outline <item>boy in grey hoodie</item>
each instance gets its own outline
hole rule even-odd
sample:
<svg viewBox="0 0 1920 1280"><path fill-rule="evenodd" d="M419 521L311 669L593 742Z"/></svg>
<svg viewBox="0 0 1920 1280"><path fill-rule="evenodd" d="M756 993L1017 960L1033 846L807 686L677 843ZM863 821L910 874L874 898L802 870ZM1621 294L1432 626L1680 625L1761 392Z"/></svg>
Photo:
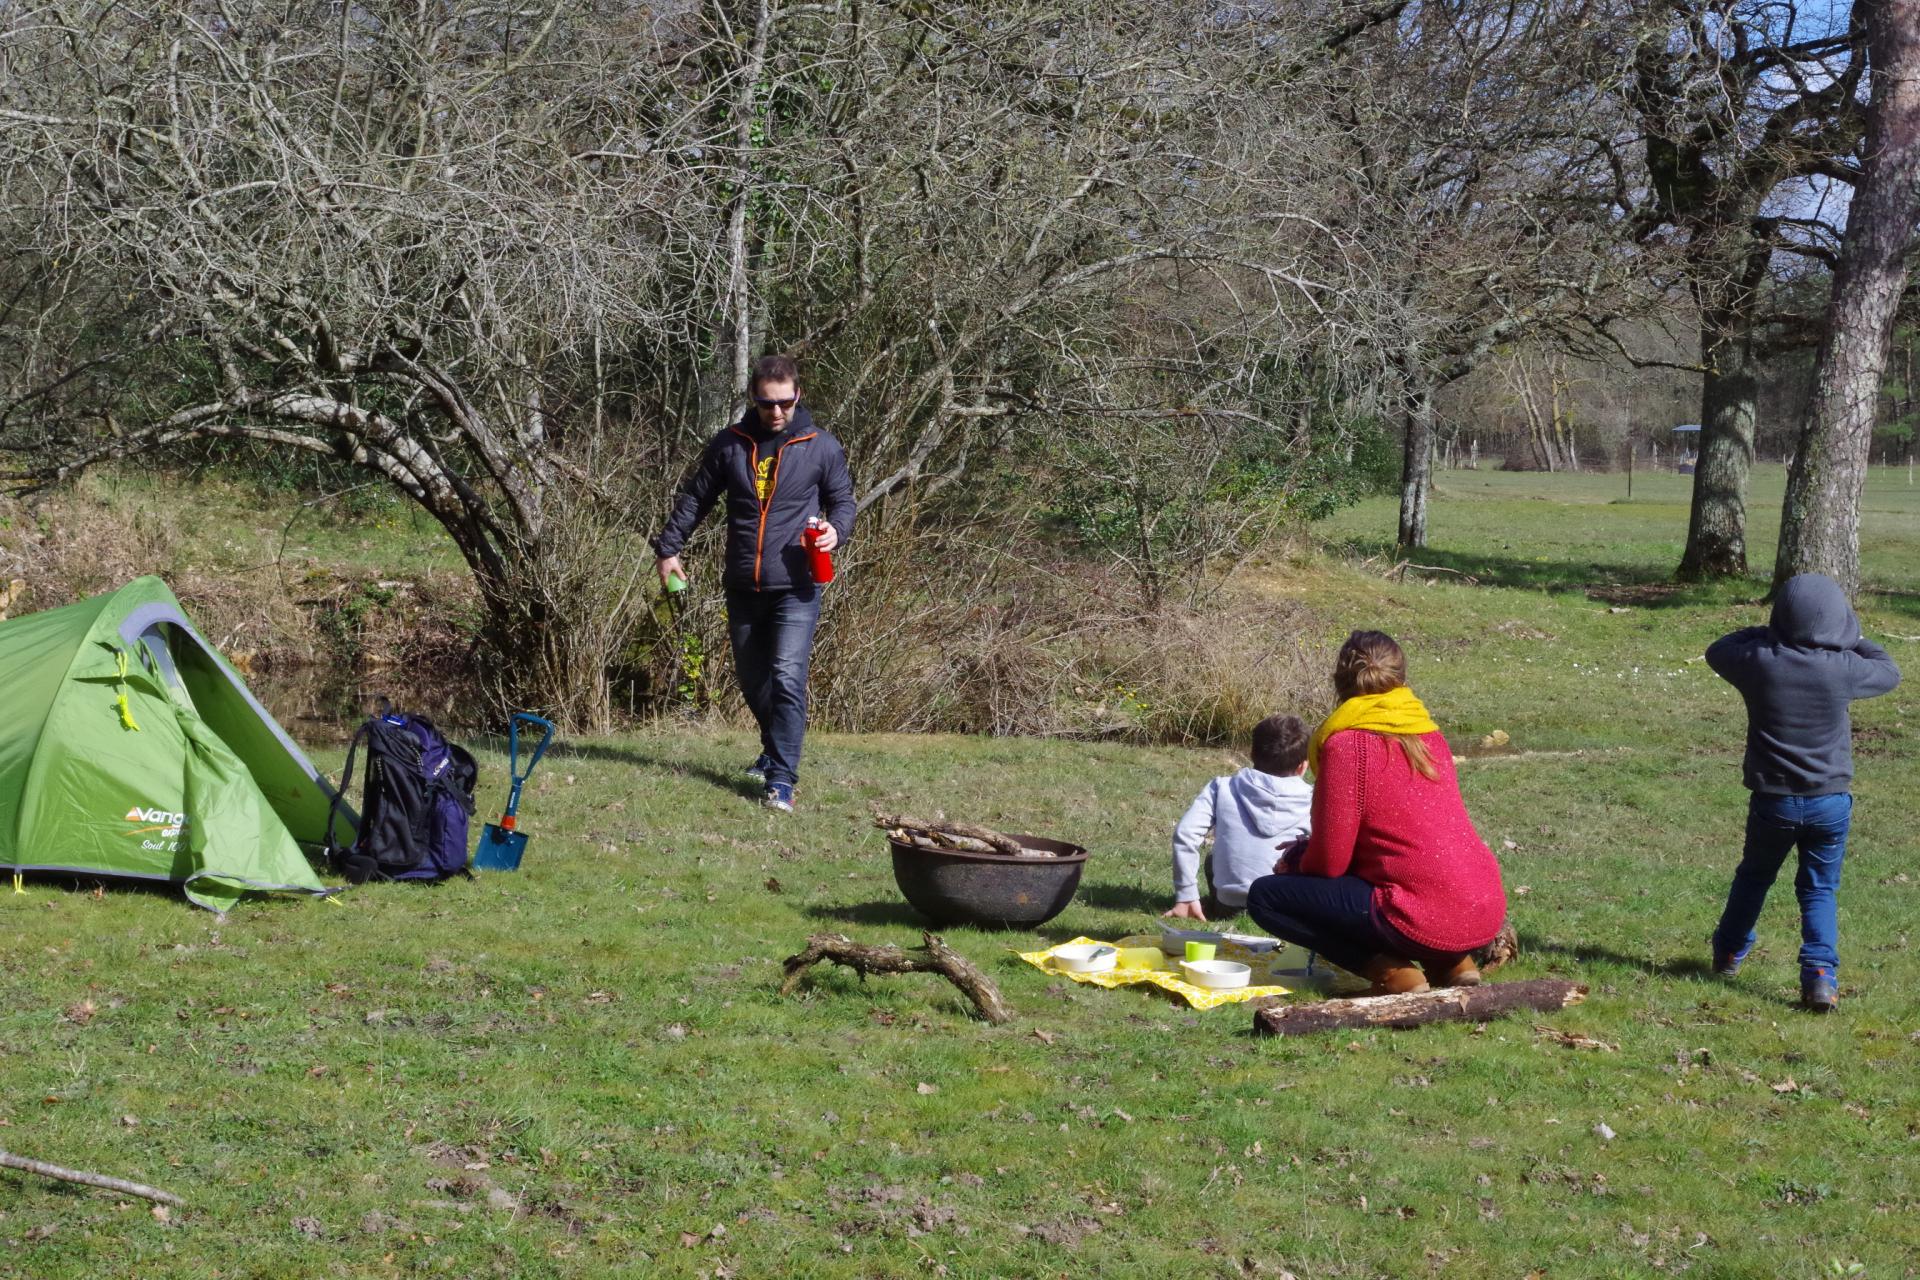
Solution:
<svg viewBox="0 0 1920 1280"><path fill-rule="evenodd" d="M1790 578L1776 593L1769 625L1736 631L1711 644L1705 655L1711 668L1743 695L1749 717L1743 772L1750 797L1744 851L1712 942L1714 972L1729 978L1737 973L1755 941L1754 928L1769 890L1788 852L1797 846L1799 854L1795 886L1802 917L1801 975L1802 1003L1824 1013L1837 1003L1837 893L1852 811L1851 701L1891 692L1901 673L1885 651L1862 635L1859 620L1836 582L1822 574L1803 574Z"/></svg>
<svg viewBox="0 0 1920 1280"><path fill-rule="evenodd" d="M1312 787L1304 778L1309 733L1298 716L1274 715L1256 725L1252 739L1252 767L1212 780L1199 794L1173 831L1172 853L1175 906L1163 916L1206 921L1209 913L1229 916L1244 908L1251 881L1274 872L1277 847L1309 835ZM1200 848L1210 830L1214 836L1213 852L1204 861L1211 896L1203 903L1199 890Z"/></svg>

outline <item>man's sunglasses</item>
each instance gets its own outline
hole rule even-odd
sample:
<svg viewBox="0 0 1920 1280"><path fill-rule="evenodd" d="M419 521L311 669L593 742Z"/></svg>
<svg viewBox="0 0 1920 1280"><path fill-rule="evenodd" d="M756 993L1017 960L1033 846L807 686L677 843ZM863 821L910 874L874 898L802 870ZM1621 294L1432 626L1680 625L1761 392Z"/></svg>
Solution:
<svg viewBox="0 0 1920 1280"><path fill-rule="evenodd" d="M762 408L773 409L791 410L798 402L798 396L781 399L767 398L757 396L753 398L756 405Z"/></svg>

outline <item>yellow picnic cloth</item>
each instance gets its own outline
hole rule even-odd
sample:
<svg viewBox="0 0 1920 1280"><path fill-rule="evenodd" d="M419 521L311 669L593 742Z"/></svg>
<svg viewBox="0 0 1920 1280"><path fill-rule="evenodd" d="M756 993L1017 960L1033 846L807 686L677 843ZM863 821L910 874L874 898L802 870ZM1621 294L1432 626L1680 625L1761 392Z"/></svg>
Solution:
<svg viewBox="0 0 1920 1280"><path fill-rule="evenodd" d="M1125 945L1149 940L1130 938L1114 944L1082 936L1040 951L1016 953L1021 959L1049 973L1109 989L1125 985L1150 984L1176 995L1194 1009L1205 1010L1255 999L1291 995L1291 989L1274 981L1271 966L1277 953L1256 954L1237 944L1224 941L1217 944L1216 958L1248 964L1253 970L1248 987L1226 990L1203 988L1184 981L1173 958L1163 957L1164 968L1117 968L1101 972L1068 972L1050 963L1058 948L1073 945Z"/></svg>

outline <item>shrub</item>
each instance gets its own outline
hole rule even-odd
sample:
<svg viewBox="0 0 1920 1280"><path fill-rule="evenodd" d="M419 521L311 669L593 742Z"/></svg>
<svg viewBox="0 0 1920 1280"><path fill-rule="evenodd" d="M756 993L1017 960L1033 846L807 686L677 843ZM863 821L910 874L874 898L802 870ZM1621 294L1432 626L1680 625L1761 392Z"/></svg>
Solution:
<svg viewBox="0 0 1920 1280"><path fill-rule="evenodd" d="M814 666L814 719L835 728L868 731L935 731L1122 739L1134 742L1209 744L1241 741L1260 718L1282 709L1313 716L1324 706L1331 653L1320 639L1325 630L1303 607L1245 600L1228 589L1140 611L1133 582L1123 568L1064 553L1032 536L978 529L883 540L848 567L851 590L829 600Z"/></svg>

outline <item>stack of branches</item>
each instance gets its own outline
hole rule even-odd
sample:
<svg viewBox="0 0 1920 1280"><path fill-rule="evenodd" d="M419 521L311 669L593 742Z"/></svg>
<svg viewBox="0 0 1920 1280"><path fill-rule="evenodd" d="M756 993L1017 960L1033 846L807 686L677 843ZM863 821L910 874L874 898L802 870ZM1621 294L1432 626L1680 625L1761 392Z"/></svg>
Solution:
<svg viewBox="0 0 1920 1280"><path fill-rule="evenodd" d="M890 815L875 813L875 826L886 831L889 839L897 844L935 851L953 851L994 854L1026 858L1048 858L1058 856L1054 851L1023 846L1017 839L995 830L975 824L955 821L928 821L905 815Z"/></svg>

